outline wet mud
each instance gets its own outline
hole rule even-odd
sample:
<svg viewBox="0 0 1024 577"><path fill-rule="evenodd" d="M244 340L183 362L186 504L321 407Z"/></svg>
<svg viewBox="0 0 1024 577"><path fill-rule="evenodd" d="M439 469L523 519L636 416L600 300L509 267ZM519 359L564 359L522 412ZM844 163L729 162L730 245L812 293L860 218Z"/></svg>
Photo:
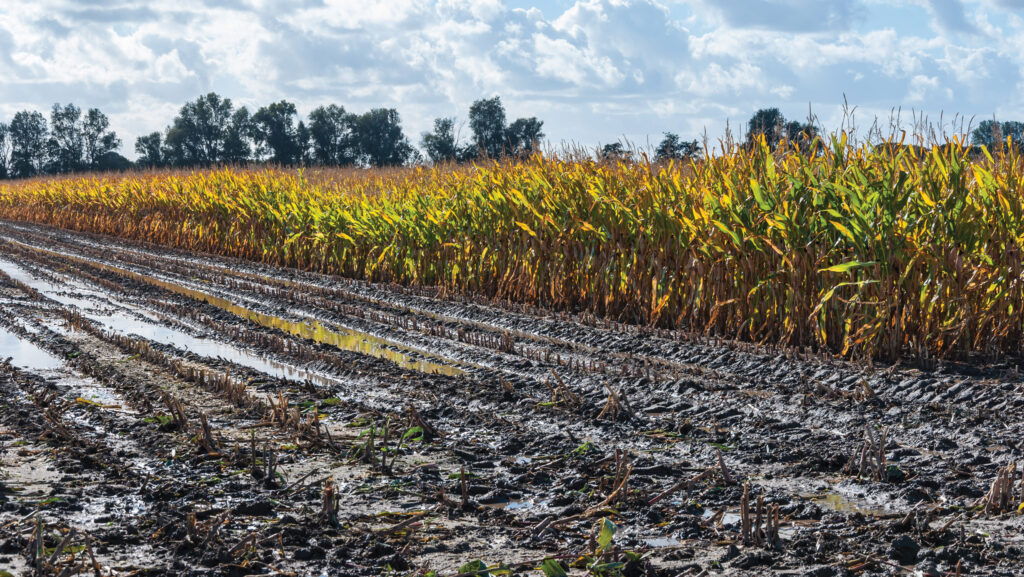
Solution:
<svg viewBox="0 0 1024 577"><path fill-rule="evenodd" d="M0 575L401 575L544 574L655 576L698 575L1019 575L1024 561L1024 466L1020 466L1024 381L1014 360L969 365L879 366L725 342L409 287L379 285L0 221Z"/></svg>

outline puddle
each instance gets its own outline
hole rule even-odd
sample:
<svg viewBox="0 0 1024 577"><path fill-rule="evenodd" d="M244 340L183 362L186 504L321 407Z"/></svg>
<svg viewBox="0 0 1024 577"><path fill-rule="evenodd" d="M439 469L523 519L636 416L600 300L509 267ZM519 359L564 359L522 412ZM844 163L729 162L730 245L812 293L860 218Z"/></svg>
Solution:
<svg viewBox="0 0 1024 577"><path fill-rule="evenodd" d="M87 529L95 529L112 523L116 519L141 517L148 509L149 505L137 494L126 494L116 498L102 497L84 497L79 503L83 509L70 515L67 520L75 526Z"/></svg>
<svg viewBox="0 0 1024 577"><path fill-rule="evenodd" d="M36 278L16 264L0 261L0 269L10 276L31 287L47 297L62 303L78 306L85 317L110 331L142 337L159 343L186 349L198 355L213 358L219 357L275 377L299 381L308 380L325 387L340 385L340 381L266 358L215 340L195 337L184 332L158 324L159 318L148 311L112 299L83 287L80 292L108 300L113 305L131 310L146 318L142 320L124 312L104 313L93 301L66 297L64 286ZM62 334L68 333L61 327L53 330Z"/></svg>
<svg viewBox="0 0 1024 577"><path fill-rule="evenodd" d="M56 357L33 344L24 340L0 327L0 360L12 357L11 364L17 368L33 371L53 370L62 367L63 363Z"/></svg>
<svg viewBox="0 0 1024 577"><path fill-rule="evenodd" d="M858 513L868 517L876 517L890 515L895 511L887 507L885 498L873 498L864 495L869 494L870 488L847 480L837 479L809 481L798 479L776 479L771 481L761 480L757 481L757 485L765 489L779 489L802 500L812 502L824 509L849 514Z"/></svg>
<svg viewBox="0 0 1024 577"><path fill-rule="evenodd" d="M341 381L251 353L219 341L192 336L187 333L155 323L143 321L123 313L116 313L111 315L84 315L89 319L103 326L106 330L140 337L159 343L174 346L208 358L219 358L248 367L268 375L300 382L308 380L321 386L328 387L342 385Z"/></svg>
<svg viewBox="0 0 1024 577"><path fill-rule="evenodd" d="M550 501L547 499L535 502L532 498L529 500L520 500L500 501L488 503L481 503L482 507L497 509L503 509L509 511L526 511L534 509L547 507Z"/></svg>
<svg viewBox="0 0 1024 577"><path fill-rule="evenodd" d="M426 373L437 373L452 376L463 375L464 371L455 367L413 357L393 349L396 345L386 340L356 331L339 332L328 328L317 321L295 322L283 318L265 314L240 306L222 298L155 278L139 275L140 279L171 291L212 305L265 327L279 330L298 337L329 345L339 349L389 360L404 368ZM127 271L117 271L123 273L138 275Z"/></svg>
<svg viewBox="0 0 1024 577"><path fill-rule="evenodd" d="M527 501L511 501L503 508L510 511L525 510L529 510L538 507L546 507L550 500L545 500L535 503L532 499Z"/></svg>
<svg viewBox="0 0 1024 577"><path fill-rule="evenodd" d="M722 525L738 525L741 521L741 516L736 513L729 513L724 513L719 522ZM703 520L707 520L713 518L719 511L709 508L704 510L701 516Z"/></svg>
<svg viewBox="0 0 1024 577"><path fill-rule="evenodd" d="M823 495L811 495L806 497L822 507L838 512L847 513L858 513L870 517L883 516L892 513L889 509L872 503L864 499L854 497L840 493L827 493Z"/></svg>
<svg viewBox="0 0 1024 577"><path fill-rule="evenodd" d="M114 390L88 377L70 376L56 380L54 384L63 389L69 391L68 396L77 399L81 399L84 404L92 404L98 407L108 409L117 409L123 411L129 411L127 404L122 396Z"/></svg>
<svg viewBox="0 0 1024 577"><path fill-rule="evenodd" d="M101 294L69 279L66 283L58 284L32 276L29 272L15 263L5 260L0 260L0 270L9 277L30 287L52 299L66 306L74 306L84 310L96 309L99 305L95 300L74 296L69 293L69 287L73 287L75 293L98 299L103 299Z"/></svg>
<svg viewBox="0 0 1024 577"><path fill-rule="evenodd" d="M670 537L661 537L657 538L645 538L641 539L645 546L651 548L661 548L677 546L683 544L680 540Z"/></svg>
<svg viewBox="0 0 1024 577"><path fill-rule="evenodd" d="M277 329L298 337L333 346L339 349L389 360L404 368L426 373L435 373L453 376L463 375L465 371L456 367L416 357L423 356L443 360L436 355L407 347L359 331L330 329L317 321L308 319L304 322L295 322L279 317L258 312L206 292L97 261L57 252L7 239L14 244L33 250L44 252L82 262L206 303L268 328ZM405 349L415 354L407 354L395 348Z"/></svg>

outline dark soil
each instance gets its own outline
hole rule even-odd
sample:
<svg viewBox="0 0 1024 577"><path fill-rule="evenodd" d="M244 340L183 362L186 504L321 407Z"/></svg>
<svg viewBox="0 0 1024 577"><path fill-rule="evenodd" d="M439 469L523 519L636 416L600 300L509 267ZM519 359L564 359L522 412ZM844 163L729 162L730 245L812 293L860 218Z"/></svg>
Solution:
<svg viewBox="0 0 1024 577"><path fill-rule="evenodd" d="M925 368L858 365L790 350L772 350L463 297L444 297L428 289L376 285L31 226L0 222L0 344L0 419L0 575L426 575L453 576L503 564L512 574L539 575L546 558L574 575L1019 575L1024 561L1024 475L1014 461L1021 454L1024 381L1014 364L930 364Z"/></svg>

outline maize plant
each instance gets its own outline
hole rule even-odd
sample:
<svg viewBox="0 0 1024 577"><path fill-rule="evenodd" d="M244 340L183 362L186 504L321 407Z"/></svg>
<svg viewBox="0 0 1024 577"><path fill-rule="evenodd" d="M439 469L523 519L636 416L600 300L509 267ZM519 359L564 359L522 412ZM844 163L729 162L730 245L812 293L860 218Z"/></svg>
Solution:
<svg viewBox="0 0 1024 577"><path fill-rule="evenodd" d="M1020 354L1024 332L1024 169L1013 145L994 155L955 140L929 149L893 141L855 147L840 133L805 149L759 146L726 150L697 162L654 165L645 162L599 163L587 159L537 155L528 161L455 168L317 172L268 169L224 169L187 173L144 173L31 180L0 185L0 218L38 223L362 279L440 287L570 311L584 311L622 321L892 361L906 355Z"/></svg>

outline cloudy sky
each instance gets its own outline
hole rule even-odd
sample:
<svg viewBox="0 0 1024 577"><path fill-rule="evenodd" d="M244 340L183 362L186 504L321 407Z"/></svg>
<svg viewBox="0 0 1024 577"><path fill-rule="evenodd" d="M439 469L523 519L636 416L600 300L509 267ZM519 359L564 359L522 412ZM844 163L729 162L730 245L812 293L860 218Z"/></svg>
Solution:
<svg viewBox="0 0 1024 577"><path fill-rule="evenodd" d="M284 98L296 103L302 115L321 103L338 103L357 113L379 105L399 109L407 132L415 142L436 116L455 116L464 122L469 105L478 98L501 95L511 118L534 115L543 119L549 140L593 145L625 138L638 143L656 141L665 130L693 138L706 132L713 139L745 122L756 108L778 105L789 118L805 119L810 105L827 129L839 124L844 94L861 126L897 107L924 113L934 122L958 113L979 118L1024 119L1024 0L369 0L206 0L140 1L5 0L0 6L0 120L8 121L15 111L28 108L47 112L55 101L103 109L126 144L122 152L133 158L135 136L164 128L184 101L211 90L252 108Z"/></svg>

